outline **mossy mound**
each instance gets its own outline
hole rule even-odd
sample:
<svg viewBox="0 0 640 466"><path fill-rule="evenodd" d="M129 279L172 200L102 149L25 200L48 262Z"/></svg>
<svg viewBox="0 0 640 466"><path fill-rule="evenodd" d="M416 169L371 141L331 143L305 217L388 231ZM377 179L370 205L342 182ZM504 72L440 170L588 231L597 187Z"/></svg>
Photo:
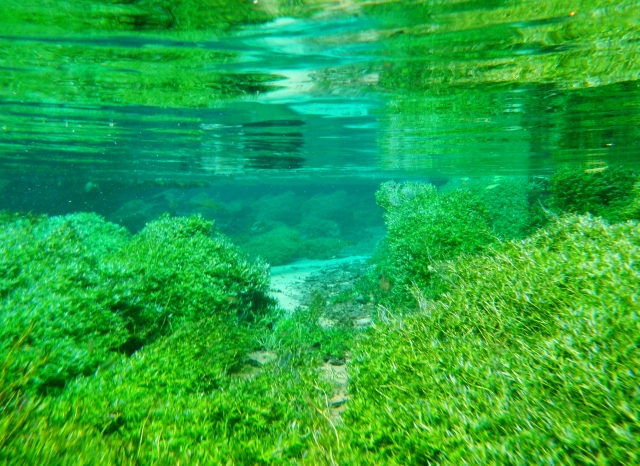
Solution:
<svg viewBox="0 0 640 466"><path fill-rule="evenodd" d="M414 283L424 286L430 284L434 274L431 266L439 261L452 259L463 253L478 253L495 241L491 231L491 218L487 206L479 196L466 189L461 189L440 193L433 185L409 182L401 184L388 182L381 185L380 189L376 194L376 201L385 212L384 217L388 232L383 252L385 256L379 264L378 271L399 294L406 294L406 287Z"/></svg>
<svg viewBox="0 0 640 466"><path fill-rule="evenodd" d="M638 464L640 401L636 372L640 364L640 298L637 286L640 276L640 227L634 222L612 225L592 216L558 218L527 240L497 244L473 255L462 252L453 260L433 263L448 283L447 291L430 301L418 286L412 287L418 310L406 315L381 307L375 324L367 331L322 328L320 320L327 298L318 296L309 310L284 319L274 311L253 322L222 309L195 319L188 312L173 321L173 332L165 331L130 357L120 353L101 363L91 375L70 380L56 396L40 397L24 390L46 359L23 359L30 352L29 332L0 355L0 461L34 464L293 464L612 464ZM126 250L135 236L111 254L140 252L146 263L154 256L143 254L147 240L170 261L200 247L211 225L198 219L164 219L139 236L140 246ZM319 367L326 358L342 358L349 352L348 406L339 419L330 417L332 385L323 379ZM248 355L257 350L272 352L270 362L257 364ZM158 244L174 245L183 253L162 250Z"/></svg>
<svg viewBox="0 0 640 466"><path fill-rule="evenodd" d="M281 265L292 261L299 257L303 242L298 231L292 228L283 225L267 232L253 237L242 245L243 250L251 257L260 257L272 265Z"/></svg>
<svg viewBox="0 0 640 466"><path fill-rule="evenodd" d="M448 266L447 275L452 282L451 290L436 301L427 301L416 291L420 312L403 318L383 313L383 319L357 347L353 360L352 400L346 413L342 443L349 446L335 458L339 464L637 464L640 447L640 395L636 371L640 366L640 298L637 285L640 278L640 229L636 223L610 225L598 218L573 216L562 218L523 242L506 243L485 256L462 256Z"/></svg>
<svg viewBox="0 0 640 466"><path fill-rule="evenodd" d="M636 185L640 182L635 174L630 170L620 167L604 167L596 169L586 169L566 168L558 171L550 178L551 206L559 211L581 214L589 213L596 216L600 216L612 222L622 221L630 219L640 220L637 209L633 207L638 198L638 189Z"/></svg>
<svg viewBox="0 0 640 466"><path fill-rule="evenodd" d="M241 245L242 249L252 258L260 258L275 266L292 262L301 259L329 259L338 254L347 243L339 238L322 237L303 238L297 229L282 225L264 233L253 237Z"/></svg>
<svg viewBox="0 0 640 466"><path fill-rule="evenodd" d="M25 345L15 356L17 365L22 366L31 361L44 361L30 377L31 387L43 392L60 391L73 377L89 374L118 353L130 354L187 321L197 320L209 315L221 315L232 320L257 316L267 304L268 272L265 265L247 263L237 249L223 238L214 235L213 224L199 217L181 218L163 218L150 224L139 234L132 237L123 229L93 214L75 214L62 217L17 217L5 213L0 230L0 307L0 356L7 355L13 342L27 335Z"/></svg>
<svg viewBox="0 0 640 466"><path fill-rule="evenodd" d="M247 354L255 349L254 334L249 328L229 324L214 318L207 318L195 323L188 324L174 334L151 345L98 377L79 379L50 410L52 421L62 423L75 413L80 413L81 424L104 442L106 451L123 453L124 458L137 458L140 464L153 464L159 460L172 463L184 461L206 464L272 464L273 460L299 457L313 423L308 399L313 395L313 387L299 377L306 375L275 361L254 373L247 364Z"/></svg>
<svg viewBox="0 0 640 466"><path fill-rule="evenodd" d="M450 192L460 189L467 189L473 193L485 203L490 217L490 222L493 233L499 238L508 240L525 238L544 225L547 219L542 207L542 202L546 202L548 195L547 188L548 180L544 178L494 176L495 177L469 178L460 178L451 180L439 190L443 192Z"/></svg>
<svg viewBox="0 0 640 466"><path fill-rule="evenodd" d="M7 403L0 419L0 435L5 425L12 435L0 437L0 461L21 459L25 464L178 464L289 464L307 460L316 465L327 455L315 448L315 441L325 445L335 433L320 406L331 388L328 382L317 379L316 369L326 355L343 356L344 343L352 332L326 331L317 323L319 309L315 307L307 312L301 312L289 319L274 318L252 324L232 322L218 316L208 316L196 322L187 322L174 332L147 345L131 357L122 356L102 366L92 376L80 377L69 383L59 396L46 398L13 396L19 402ZM271 358L261 365L248 357L252 351L271 350ZM0 361L0 375L11 365ZM10 392L0 389L0 401L6 401L2 394Z"/></svg>

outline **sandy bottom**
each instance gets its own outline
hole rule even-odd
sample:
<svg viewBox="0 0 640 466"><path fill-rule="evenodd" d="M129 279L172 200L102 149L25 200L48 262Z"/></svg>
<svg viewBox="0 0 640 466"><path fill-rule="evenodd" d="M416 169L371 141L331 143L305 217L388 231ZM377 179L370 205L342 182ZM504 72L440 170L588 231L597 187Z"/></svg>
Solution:
<svg viewBox="0 0 640 466"><path fill-rule="evenodd" d="M344 258L327 260L303 260L291 264L280 266L271 267L271 280L270 295L277 300L282 308L289 311L293 311L298 307L304 307L303 301L308 293L305 284L314 277L321 276L334 269L359 263L365 263L371 256L352 256Z"/></svg>

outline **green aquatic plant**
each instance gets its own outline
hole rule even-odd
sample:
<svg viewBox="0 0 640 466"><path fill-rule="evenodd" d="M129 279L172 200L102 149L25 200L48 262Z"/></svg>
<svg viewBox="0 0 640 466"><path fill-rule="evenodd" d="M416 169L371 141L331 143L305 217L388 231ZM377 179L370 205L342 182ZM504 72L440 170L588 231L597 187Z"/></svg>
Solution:
<svg viewBox="0 0 640 466"><path fill-rule="evenodd" d="M2 351L0 352L4 357L0 365L0 452L4 452L30 419L40 403L39 398L31 398L24 394L30 374L39 363L35 361L27 363L22 367L18 367L15 362L15 352L21 348L32 329L28 329L23 336L14 342L2 341Z"/></svg>
<svg viewBox="0 0 640 466"><path fill-rule="evenodd" d="M381 185L376 195L376 202L385 212L384 219L388 230L385 247L388 255L378 267L378 273L384 275L389 287L397 288L400 294L406 294L406 287L413 283L428 286L434 276L433 266L436 262L450 260L464 253L470 254L480 252L496 240L491 231L491 218L486 205L477 195L466 189L459 189L448 192L439 193L433 185L409 182L401 184L388 182Z"/></svg>
<svg viewBox="0 0 640 466"><path fill-rule="evenodd" d="M624 464L638 463L640 399L636 374L640 363L640 335L638 286L640 257L639 228L636 223L610 225L598 217L562 217L524 241L505 243L479 256L461 255L446 267L451 287L435 301L428 300L419 288L413 289L420 311L408 317L381 311L376 327L353 350L351 401L344 416L345 428L341 432L344 449L335 456L338 464Z"/></svg>
<svg viewBox="0 0 640 466"><path fill-rule="evenodd" d="M634 187L638 182L638 178L631 170L620 167L603 167L594 169L566 168L557 171L550 179L551 207L560 211L582 214L588 213L605 218L614 222L628 219L625 213L633 215L631 205L634 200Z"/></svg>
<svg viewBox="0 0 640 466"><path fill-rule="evenodd" d="M77 379L39 414L48 425L75 432L86 432L88 449L79 448L81 457L90 458L97 464L100 457L117 458L125 464L153 464L159 461L196 461L206 464L234 463L239 464L285 464L303 459L314 443L334 434L323 410L323 397L331 390L325 381L317 380L317 366L322 360L323 351L336 347L337 336L323 337L317 322L317 307L308 314L303 312L291 319L276 319L245 326L214 316L185 324L173 333L147 346L130 358L123 358L92 376ZM247 355L257 350L273 351L274 358L258 367ZM97 439L102 443L97 451L88 450ZM72 461L63 449L59 454L62 461ZM25 454L16 444L15 451Z"/></svg>
<svg viewBox="0 0 640 466"><path fill-rule="evenodd" d="M451 179L447 184L439 189L443 192L449 192L458 189L467 189L479 197L485 203L489 213L492 232L501 239L523 239L545 224L547 220L541 201L548 196L546 178L514 177L493 176L495 177L469 178L459 178Z"/></svg>
<svg viewBox="0 0 640 466"><path fill-rule="evenodd" d="M251 257L260 257L265 260L270 264L274 266L285 264L301 258L300 252L303 246L303 242L298 231L292 228L282 225L262 234L254 236L239 246Z"/></svg>
<svg viewBox="0 0 640 466"><path fill-rule="evenodd" d="M108 245L114 238L95 234L110 229L123 234L122 244L109 253L101 253L98 269L106 268L100 293L111 294L113 282L122 282L121 308L110 308L115 314L128 316L141 333L147 323L126 310L128 305L147 306L162 302L173 314L160 319L169 324L130 356L116 353L92 366L92 371L67 379L61 388L33 393L32 386L41 386L43 365L61 366L64 362L57 353L37 352L46 341L70 350L92 347L89 341L70 341L73 336L28 331L24 337L0 340L0 355L5 359L0 380L0 460L36 464L152 464L160 461L251 464L283 464L308 458L326 458L330 454L313 449L311 444L333 445L337 429L325 412L332 388L330 382L318 377L318 367L328 358L345 357L354 329L324 328L318 322L326 308L326 297L316 296L308 311L300 310L290 317L270 308L249 317L237 314L235 306L252 307L240 298L220 307L217 297L251 277L250 285L258 290L264 269L257 267L243 276L242 262L235 264L237 250L212 234L212 223L199 218L161 218L133 237L96 216L83 215L52 218L37 217L27 225L47 232L50 241L71 225L84 225L85 236ZM132 267L139 280L113 272ZM7 214L0 217L11 225L24 219ZM265 362L256 362L255 351L269 354ZM72 250L78 248L78 241L64 240ZM157 288L150 276L162 280ZM151 307L151 312L162 313L163 308ZM215 267L216 259L224 265L220 270ZM76 290L63 288L71 296ZM93 351L101 350L96 342ZM179 288L186 283L191 289Z"/></svg>
<svg viewBox="0 0 640 466"><path fill-rule="evenodd" d="M279 194L268 194L263 196L251 204L250 208L253 212L256 221L267 223L282 223L295 224L301 219L301 207L303 200L301 197L292 191L287 191Z"/></svg>
<svg viewBox="0 0 640 466"><path fill-rule="evenodd" d="M121 227L107 222L95 214L74 214L61 217L13 217L4 213L0 234L0 316L3 322L0 332L0 339L10 341L18 338L31 328L25 345L16 354L19 363L46 358L30 377L30 388L42 393L59 392L75 376L88 374L117 357L119 353L130 354L162 335L169 333L186 321L198 320L208 315L224 316L233 321L257 319L270 302L266 296L268 273L265 264L249 264L229 241L213 234L213 224L199 217L181 218L164 217L150 224L139 234L133 237Z"/></svg>
<svg viewBox="0 0 640 466"><path fill-rule="evenodd" d="M22 362L46 357L46 362L35 371L30 380L39 389L53 390L61 388L68 379L91 370L126 340L127 333L122 319L103 306L95 285L99 281L101 254L112 251L127 240L128 233L116 225L108 224L94 214L75 214L65 217L38 217L16 218L14 222L4 223L0 229L0 289L3 299L0 303L0 314L3 324L0 330L0 339L10 341L21 336L31 327L26 344L15 356Z"/></svg>
<svg viewBox="0 0 640 466"><path fill-rule="evenodd" d="M629 203L620 213L623 218L627 219L640 220L640 181L637 181L634 185L631 195L631 199Z"/></svg>
<svg viewBox="0 0 640 466"><path fill-rule="evenodd" d="M127 317L133 326L139 329L138 337L143 341L157 333L162 333L175 324L185 320L197 320L207 315L222 314L233 320L257 317L269 303L266 294L268 287L268 266L262 262L252 263L245 260L243 255L228 239L214 232L214 223L199 216L173 218L166 215L148 225L120 250L101 268L104 275L101 289L112 310Z"/></svg>
<svg viewBox="0 0 640 466"><path fill-rule="evenodd" d="M289 263L299 259L329 259L335 256L346 245L345 241L338 238L315 237L307 238L302 238L299 229L281 225L265 233L252 237L243 243L239 242L241 249L247 253L250 257L263 259L271 265L276 266Z"/></svg>
<svg viewBox="0 0 640 466"><path fill-rule="evenodd" d="M326 260L335 258L348 243L343 239L332 237L317 237L304 240L303 247L300 255L306 258L320 260Z"/></svg>
<svg viewBox="0 0 640 466"><path fill-rule="evenodd" d="M351 345L356 333L351 323L336 321L335 325L321 325L321 318L326 316L336 302L329 297L318 292L313 292L308 309L301 309L286 318L276 319L273 324L273 335L277 340L277 344L273 348L284 354L296 354L303 357L298 364L303 361L307 364L316 364L323 360L334 358L343 358Z"/></svg>
<svg viewBox="0 0 640 466"><path fill-rule="evenodd" d="M272 309L251 320L241 319L229 309L172 321L173 331L162 334L129 357L122 355L103 363L91 374L68 381L56 397L31 395L28 389L44 358L29 367L19 354L39 341L20 336L0 342L4 359L0 389L1 459L14 462L74 464L155 464L162 461L179 462L254 464L461 464L594 463L637 464L640 404L635 373L640 366L637 281L640 277L638 227L634 222L610 225L598 217L560 217L525 240L497 243L474 254L459 252L454 258L431 262L448 281L447 291L430 300L428 285L416 283L410 288L418 310L407 316L381 306L374 325L364 333L351 328L321 326L321 320L335 303L316 293L308 310L300 310L288 317ZM175 219L165 217L140 235L138 248L126 249L137 236L110 254L147 250L143 244L183 266L182 255L171 256L173 247L187 252L210 236L211 224L199 218ZM331 381L322 378L319 367L326 358L343 358L350 353L347 408L338 419L330 415ZM432 188L421 185L388 192L379 200L388 210L400 202L395 196L433 200ZM250 355L257 351L271 354L262 363ZM154 257L146 253L140 256L146 262Z"/></svg>
<svg viewBox="0 0 640 466"><path fill-rule="evenodd" d="M65 464L92 465L104 462L114 463L116 455L105 449L99 437L87 431L73 418L67 419L65 423L53 426L51 420L43 414L48 406L46 399L30 392L31 378L47 360L43 358L26 361L20 357L20 352L27 349L29 335L33 329L31 328L14 341L2 340L0 344L0 385L0 464ZM63 455L69 457L68 461L60 462Z"/></svg>

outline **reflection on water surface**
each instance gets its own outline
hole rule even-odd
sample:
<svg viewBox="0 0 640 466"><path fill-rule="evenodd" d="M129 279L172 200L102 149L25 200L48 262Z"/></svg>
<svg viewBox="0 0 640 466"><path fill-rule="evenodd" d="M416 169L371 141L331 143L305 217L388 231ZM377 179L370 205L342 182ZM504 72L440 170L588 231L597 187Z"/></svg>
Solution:
<svg viewBox="0 0 640 466"><path fill-rule="evenodd" d="M637 5L633 2L583 2L579 10L570 2L522 2L506 5L483 2L437 2L310 3L293 6L272 2L226 4L216 15L194 1L164 10L142 5L108 5L97 15L95 2L78 2L66 11L42 11L34 1L3 7L6 26L1 55L3 132L0 141L0 161L4 176L54 176L130 182L210 182L222 177L240 179L249 176L287 178L305 173L315 177L414 177L546 173L565 163L607 164L634 163L638 132Z"/></svg>

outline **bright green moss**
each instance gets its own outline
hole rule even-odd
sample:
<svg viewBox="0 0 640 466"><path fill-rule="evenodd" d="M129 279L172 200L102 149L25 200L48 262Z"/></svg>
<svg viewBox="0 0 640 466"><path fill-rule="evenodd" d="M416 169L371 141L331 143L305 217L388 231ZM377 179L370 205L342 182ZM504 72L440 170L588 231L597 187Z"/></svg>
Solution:
<svg viewBox="0 0 640 466"><path fill-rule="evenodd" d="M111 298L110 307L127 315L135 326L143 322L140 337L144 340L147 334L162 332L169 326L182 320L196 320L208 315L223 314L233 320L247 318L260 313L268 303L265 293L268 287L268 267L262 263L253 264L246 261L243 255L223 236L213 236L213 222L206 221L202 217L174 218L165 216L149 224L124 247L112 259L103 269L105 276L103 291Z"/></svg>
<svg viewBox="0 0 640 466"><path fill-rule="evenodd" d="M81 214L64 217L26 219L3 213L3 246L13 246L14 256L4 255L3 271L15 269L20 280L7 287L8 304L16 304L25 287L36 289L27 301L34 307L1 307L4 334L0 344L0 403L0 462L36 464L154 464L158 462L199 462L203 464L286 464L308 454L312 443L326 438L331 425L320 407L332 387L317 377L316 370L326 357L343 356L349 334L324 329L317 323L323 300L317 299L312 309L285 320L274 311L266 315L266 267L246 263L232 245L214 233L213 224L199 217L179 218L161 217L132 238L124 230L93 215ZM276 358L258 370L247 356L256 350L270 350ZM131 357L127 356L129 344L134 338L141 345ZM111 314L112 323L99 320Z"/></svg>
<svg viewBox="0 0 640 466"><path fill-rule="evenodd" d="M638 463L640 400L636 375L640 362L639 279L640 243L637 223L610 225L597 217L561 217L525 241L502 243L474 254L460 253L451 261L431 263L448 282L448 291L432 301L416 286L413 290L418 312L401 316L381 307L375 325L364 335L345 329L323 329L317 320L326 310L326 298L317 295L310 309L286 319L273 312L252 323L226 311L173 320L174 330L145 345L131 357L122 356L103 362L93 375L77 378L43 405L38 397L20 393L45 360L37 360L31 369L20 359L30 343L19 337L3 345L4 363L0 382L2 460L67 464L146 464L188 462L207 464L323 464L505 464ZM149 251L157 251L178 265L194 251L206 246L201 238L210 238L212 224L197 218L159 220L112 254L119 254L137 240L142 261L161 271L164 266ZM350 352L348 409L342 415L343 423L330 419L325 409L332 385L321 378L318 368L325 358L342 356ZM276 357L259 369L249 365L249 352L269 349ZM415 196L432 195L429 187ZM171 257L173 246L183 252ZM186 304L175 301L176 310Z"/></svg>
<svg viewBox="0 0 640 466"><path fill-rule="evenodd" d="M3 299L0 303L0 340L12 341L27 333L27 343L16 356L19 365L32 360L45 359L29 378L31 386L43 392L60 391L74 376L91 374L101 364L112 359L116 353L129 354L187 321L198 320L206 316L223 316L233 321L257 318L269 302L265 295L268 279L266 265L247 263L234 246L222 237L213 236L213 224L199 217L183 218L163 218L150 224L132 239L125 230L92 214L74 214L63 217L14 219L3 224L0 230L0 291Z"/></svg>
<svg viewBox="0 0 640 466"><path fill-rule="evenodd" d="M254 375L245 374L246 354L256 348L252 330L210 318L185 326L170 337L148 347L132 358L96 377L78 380L52 410L52 420L63 423L70 412L79 412L86 428L101 435L111 451L127 451L127 456L136 456L144 464L170 459L177 461L197 458L207 464L221 464L228 461L238 464L269 464L290 456L299 457L302 447L311 441L310 433L314 420L313 409L307 401L315 389L304 380L312 375L307 370L295 371L285 362L275 361Z"/></svg>
<svg viewBox="0 0 640 466"><path fill-rule="evenodd" d="M78 378L37 413L32 413L5 447L14 457L40 463L51 458L47 447L57 451L56 460L64 464L99 464L106 459L123 464L154 464L158 462L198 461L204 464L288 464L292 461L326 456L312 448L315 442L331 445L336 434L322 409L332 386L325 381L318 380L317 369L326 356L344 356L335 352L340 342L339 330L325 332L316 322L322 307L318 297L309 311L301 311L290 319L274 318L250 325L239 324L217 317L206 317L197 322L186 323L170 335L144 347L129 359L125 357L102 367L92 376ZM248 354L256 350L270 350L276 357L259 369L249 364ZM65 438L55 435L56 430L65 433Z"/></svg>
<svg viewBox="0 0 640 466"><path fill-rule="evenodd" d="M303 242L298 231L292 228L285 226L281 226L260 235L254 236L245 243L241 245L242 249L251 257L261 257L273 266L285 264L300 258L300 252L303 247Z"/></svg>
<svg viewBox="0 0 640 466"><path fill-rule="evenodd" d="M539 177L534 179L527 177L508 177L496 176L481 178L461 178L452 180L440 189L443 192L449 192L458 189L467 189L479 197L486 205L490 218L492 232L501 239L523 239L545 224L548 219L540 203L548 197L547 188L547 179Z"/></svg>
<svg viewBox="0 0 640 466"><path fill-rule="evenodd" d="M491 233L490 215L486 205L478 196L467 190L461 189L440 193L431 184L387 182L381 185L380 189L376 194L376 200L385 212L384 217L388 232L386 242L388 256L379 266L379 272L402 294L406 294L406 287L414 283L426 286L431 283L434 273L431 267L435 262L453 259L463 253L476 253L484 249L495 240Z"/></svg>
<svg viewBox="0 0 640 466"><path fill-rule="evenodd" d="M415 292L421 312L401 319L388 314L354 350L353 397L346 414L342 445L349 445L335 460L341 464L425 464L431 462L449 464L634 464L638 462L640 399L636 372L640 364L639 278L640 248L638 224L610 225L594 217L566 217L555 222L526 241L504 244L488 254L476 256L462 255L448 267L447 275L453 284L449 292L432 302Z"/></svg>
<svg viewBox="0 0 640 466"><path fill-rule="evenodd" d="M342 316L343 320L338 319L337 325L323 327L320 323L320 319L327 316L336 302L327 301L327 296L315 292L311 297L311 301L308 309L299 311L286 318L275 318L273 322L273 331L272 338L276 340L268 346L285 355L304 354L304 358L297 361L292 360L292 364L317 364L324 360L335 358L343 358L349 350L356 332L350 319L346 316Z"/></svg>
<svg viewBox="0 0 640 466"><path fill-rule="evenodd" d="M16 355L20 364L33 360L45 359L32 376L31 383L40 389L60 389L70 377L89 372L127 340L127 332L123 320L103 306L96 286L100 273L101 254L114 249L125 242L129 233L114 225L108 224L98 216L91 214L76 214L64 217L20 219L3 225L0 231L0 290L4 298L0 303L0 340L12 341L27 333L27 346Z"/></svg>
<svg viewBox="0 0 640 466"><path fill-rule="evenodd" d="M629 203L620 213L621 216L626 219L640 220L640 181L637 181L634 185L631 194Z"/></svg>
<svg viewBox="0 0 640 466"><path fill-rule="evenodd" d="M329 237L319 237L303 238L298 229L282 225L262 234L254 236L240 246L249 256L263 259L271 265L275 266L290 263L299 259L330 259L339 253L346 243L341 239Z"/></svg>
<svg viewBox="0 0 640 466"><path fill-rule="evenodd" d="M551 194L551 205L556 209L566 212L582 214L589 213L593 215L600 216L614 222L628 219L627 214L633 215L631 206L634 198L634 186L638 181L637 176L630 170L618 167L606 167L601 169L587 170L568 168L559 170L551 178L550 188Z"/></svg>

